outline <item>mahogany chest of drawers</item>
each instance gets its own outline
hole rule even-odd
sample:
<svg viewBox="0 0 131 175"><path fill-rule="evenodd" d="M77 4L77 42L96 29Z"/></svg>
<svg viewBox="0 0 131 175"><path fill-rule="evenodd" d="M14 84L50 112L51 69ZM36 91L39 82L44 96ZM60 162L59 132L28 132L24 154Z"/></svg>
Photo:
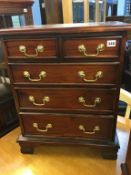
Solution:
<svg viewBox="0 0 131 175"><path fill-rule="evenodd" d="M104 158L116 158L119 145L116 132L117 108L122 70L124 52L126 36L126 31L130 29L130 25L118 22L108 23L81 24L61 25L33 26L29 26L22 28L0 30L1 39L3 40L3 48L4 50L12 85L12 89L20 121L21 130L21 134L18 140L22 153L32 153L34 147L44 144L64 144L90 146L99 148Z"/></svg>

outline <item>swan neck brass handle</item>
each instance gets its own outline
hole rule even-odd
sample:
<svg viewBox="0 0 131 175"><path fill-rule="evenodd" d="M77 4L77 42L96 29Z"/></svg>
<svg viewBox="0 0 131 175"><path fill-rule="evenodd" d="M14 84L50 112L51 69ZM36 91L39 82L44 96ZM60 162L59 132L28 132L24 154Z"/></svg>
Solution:
<svg viewBox="0 0 131 175"><path fill-rule="evenodd" d="M102 43L98 45L96 49L96 54L87 54L86 52L87 50L85 45L83 44L82 44L78 46L78 50L79 52L84 54L84 56L89 57L97 57L100 53L100 52L104 51L105 47L105 44Z"/></svg>
<svg viewBox="0 0 131 175"><path fill-rule="evenodd" d="M44 46L42 45L37 45L37 47L35 49L35 54L31 55L33 54L28 54L27 51L27 49L25 45L20 45L19 48L19 52L24 54L24 56L34 58L32 57L37 57L39 54L40 53L44 52Z"/></svg>
<svg viewBox="0 0 131 175"><path fill-rule="evenodd" d="M93 129L93 131L86 131L85 127L83 126L85 125L79 125L78 129L79 127L79 130L83 131L84 134L88 134L91 135L96 134L96 132L100 131L100 127L99 126L95 126Z"/></svg>
<svg viewBox="0 0 131 175"><path fill-rule="evenodd" d="M41 71L39 74L39 78L37 79L32 79L30 73L28 71L24 71L23 74L23 76L29 80L29 81L34 82L39 82L40 81L46 77L46 72L45 71Z"/></svg>
<svg viewBox="0 0 131 175"><path fill-rule="evenodd" d="M34 123L32 124L34 128L37 128L35 129L39 132L43 132L44 133L48 132L49 129L53 128L52 124L50 124L50 123L45 126L45 129L40 129L38 123Z"/></svg>
<svg viewBox="0 0 131 175"><path fill-rule="evenodd" d="M90 105L86 104L86 102L85 98L81 96L81 97L78 98L79 103L80 103L84 106L89 108L93 108L97 106L97 104L100 104L101 102L101 98L100 97L96 97L94 101L94 104Z"/></svg>
<svg viewBox="0 0 131 175"><path fill-rule="evenodd" d="M86 75L84 71L79 71L78 74L79 77L83 79L84 82L88 82L91 83L95 82L99 79L103 77L103 72L102 71L98 71L96 74L94 79L90 80L86 78Z"/></svg>
<svg viewBox="0 0 131 175"><path fill-rule="evenodd" d="M46 104L46 103L50 102L50 100L49 96L45 96L42 100L43 103L40 104L35 102L35 100L34 96L29 96L28 98L31 103L36 106L45 106Z"/></svg>

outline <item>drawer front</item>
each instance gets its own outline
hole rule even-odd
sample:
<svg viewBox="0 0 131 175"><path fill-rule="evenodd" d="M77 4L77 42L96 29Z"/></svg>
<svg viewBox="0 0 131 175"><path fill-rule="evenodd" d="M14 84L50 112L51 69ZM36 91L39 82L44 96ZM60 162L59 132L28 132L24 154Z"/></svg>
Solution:
<svg viewBox="0 0 131 175"><path fill-rule="evenodd" d="M37 83L49 84L53 84L57 83L66 84L76 83L81 84L89 84L87 85L94 84L117 84L118 80L119 68L119 64L108 64L97 63L93 64L42 64L36 64L12 65L11 68L13 76L14 83L24 83L28 84L32 83L39 84Z"/></svg>
<svg viewBox="0 0 131 175"><path fill-rule="evenodd" d="M35 114L27 114L21 115L21 119L24 131L23 135L32 135L53 137L57 136L62 137L73 137L71 136L77 137L93 139L111 139L112 135L113 123L113 118L111 117L106 117L101 115L99 116L85 115L87 116L81 115L75 115L67 114L69 115L61 114L37 114L33 113Z"/></svg>
<svg viewBox="0 0 131 175"><path fill-rule="evenodd" d="M67 110L88 112L98 112L96 111L103 112L112 112L114 108L116 91L114 90L102 89L74 88L42 88L44 89L38 88L30 89L19 89L17 90L19 99L20 107L23 108L29 109L34 108L32 109L55 110Z"/></svg>
<svg viewBox="0 0 131 175"><path fill-rule="evenodd" d="M74 39L65 40L64 43L63 47L64 55L67 58L93 58L114 58L114 59L119 56L120 45L121 41L120 39L110 38L112 39L106 38L94 38L88 39L90 38L76 39L78 38ZM114 47L110 45L109 47L109 42L110 40L115 41L115 45Z"/></svg>
<svg viewBox="0 0 131 175"><path fill-rule="evenodd" d="M30 40L19 40L7 41L5 42L7 50L7 54L9 58L17 59L20 58L28 58L26 59L35 58L48 58L57 57L57 43L56 39L48 39L36 40L32 40L28 39Z"/></svg>

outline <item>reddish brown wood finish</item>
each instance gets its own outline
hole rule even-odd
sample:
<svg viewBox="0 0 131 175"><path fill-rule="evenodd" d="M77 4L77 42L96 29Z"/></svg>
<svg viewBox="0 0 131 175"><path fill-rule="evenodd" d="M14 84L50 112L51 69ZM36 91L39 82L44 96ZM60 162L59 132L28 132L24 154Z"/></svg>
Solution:
<svg viewBox="0 0 131 175"><path fill-rule="evenodd" d="M18 0L20 1L14 0L0 0L0 13L2 14L6 14L4 13L9 14L20 14L24 12L23 9L26 8L28 9L31 8L32 4L33 6L34 0ZM6 13L5 11L6 8Z"/></svg>
<svg viewBox="0 0 131 175"><path fill-rule="evenodd" d="M31 109L31 108L39 110L41 109L43 110L47 110L47 109L51 111L52 110L75 110L80 112L84 111L87 112L92 111L93 113L100 112L104 112L102 113L106 112L104 111L113 112L115 99L116 94L115 96L116 91L115 90L101 89L96 89L78 88L80 89L74 88L45 88L41 89L36 88L34 89L21 89L17 90L19 99L20 107L20 108L24 108ZM37 106L33 105L33 103L29 101L29 96L34 96L35 100L36 103L41 104L43 103L42 99L46 96L48 96L50 99L49 103L48 101L44 106ZM97 104L96 107L85 107L82 102L81 104L78 99L78 98L82 96L85 100L87 105L93 105L96 98L101 98L101 100L100 104Z"/></svg>
<svg viewBox="0 0 131 175"><path fill-rule="evenodd" d="M88 60L89 57L84 56L84 54L79 52L78 50L78 46L80 45L84 45L86 48L86 53L90 55L91 54L96 54L97 47L99 44L103 44L105 45L105 49L96 57L91 57L91 59L98 58L108 58L113 57L114 59L119 56L119 51L121 43L120 39L114 38L113 37L112 40L116 40L116 47L107 47L107 41L110 40L111 40L111 38L92 38L89 37L85 38L79 38L81 39L75 38L70 38L65 40L64 43L63 47L64 53L64 57L69 58L78 58L83 57Z"/></svg>
<svg viewBox="0 0 131 175"><path fill-rule="evenodd" d="M0 30L0 34L4 40L6 59L7 62L13 89L16 105L21 118L21 124L22 136L20 136L18 141L21 147L21 153L31 153L34 147L44 144L61 144L93 146L102 150L102 155L106 158L116 158L119 145L116 132L117 108L119 97L119 93L122 70L123 59L126 37L126 31L131 30L131 25L117 22L109 23L81 24L59 25L47 25L39 27L34 26L30 26L16 29ZM97 44L102 41L106 43L107 38L108 40L117 39L117 46L103 51L101 56L94 58L85 58L77 52L77 45L83 41L89 51L90 54L94 54ZM37 58L28 58L24 57L17 52L18 46L23 42L29 46L30 46L28 53L33 54L37 42L40 41L48 45L48 54L47 54ZM44 137L36 134L38 134L32 127L32 122L39 122L39 126L43 128L43 123L49 122L51 120L59 129L58 136L55 128L50 135ZM80 123L84 125L86 129L90 131L95 124L99 124L102 129L98 136L94 137L94 139L86 138L77 128ZM97 70L103 70L103 77L96 82L91 84L83 82L83 81L78 75L79 68L80 69L86 72L87 78L92 79ZM38 78L38 74L42 70L46 71L46 78L40 82L32 83L25 79L22 74L24 70L30 72L32 78ZM28 99L29 94L35 96L36 103L41 103L43 96L49 96L50 100L44 107L39 107L32 104ZM84 96L86 105L94 104L95 97L100 97L102 102L91 109L88 109L77 101L80 96ZM49 40L53 41L50 47ZM87 40L89 41L90 45L87 45ZM69 129L73 125L73 130ZM67 122L68 126L64 127ZM10 42L10 46L6 44ZM10 50L10 56L8 52L6 52Z"/></svg>
<svg viewBox="0 0 131 175"><path fill-rule="evenodd" d="M32 10L31 8L34 2L34 0L0 0L0 15L4 15L12 17L10 16L15 15L23 15L21 14L25 15L25 21L26 25L32 25L33 23ZM26 12L23 10L26 9ZM13 25L10 25L7 27L11 26Z"/></svg>
<svg viewBox="0 0 131 175"><path fill-rule="evenodd" d="M23 134L26 136L31 135L35 135L42 136L47 137L45 136L56 137L76 137L92 139L107 139L111 140L113 123L113 118L114 117L110 116L108 118L105 116L97 117L99 116L89 115L84 116L82 115L74 115L56 114L32 114L34 115L28 114L24 114L26 115L20 115L21 117L22 124L24 128ZM33 127L33 123L37 123L39 128L44 130L47 124L52 124L52 128L48 129L48 131L47 132L43 132L37 131L37 129ZM87 134L82 131L79 129L79 125L83 125L88 133L93 131L95 126L99 126L100 128L100 130L95 132L94 134Z"/></svg>
<svg viewBox="0 0 131 175"><path fill-rule="evenodd" d="M19 34L23 35L30 34L45 34L45 33L49 35L49 34L53 34L55 37L55 34L64 34L65 37L65 34L81 34L81 35L89 33L95 33L102 34L101 37L103 37L106 33L106 32L116 32L121 35L119 32L123 32L123 33L130 30L131 26L131 24L124 23L116 21L114 22L96 23L88 23L64 24L45 25L37 26L32 26L32 25L27 27L27 26L22 27L18 28L2 29L0 30L0 34L3 35L10 36L15 35L19 35ZM108 33L108 37L110 34ZM32 37L33 39L33 36Z"/></svg>
<svg viewBox="0 0 131 175"><path fill-rule="evenodd" d="M91 63L79 64L81 63L75 64L21 64L11 65L11 69L12 71L14 84L39 84L41 83L45 85L46 84L72 84L91 85L93 84L98 85L116 85L118 81L119 67L119 63L101 63L97 62L99 63ZM97 82L85 82L83 78L81 78L78 74L79 71L84 71L86 75L86 79L89 80L95 80L97 72L101 70L103 74L102 78L97 78L99 79L95 81ZM30 77L34 80L35 79L39 79L39 75L41 71L45 71L46 73L46 77L37 82L33 82L27 78L26 79L23 75L24 71L28 71L30 73Z"/></svg>
<svg viewBox="0 0 131 175"><path fill-rule="evenodd" d="M63 18L62 5L62 1L60 0L55 0L51 1L47 0L44 0L45 6L46 8L42 8L42 11L45 9L46 14L46 18L47 24L54 24L63 23ZM44 18L44 16L41 17Z"/></svg>
<svg viewBox="0 0 131 175"><path fill-rule="evenodd" d="M21 40L7 41L6 44L7 49L7 53L10 59L11 58L16 59L21 58L25 58L30 59L30 57L26 56L25 56L23 52L22 54L19 50L19 46L25 46L27 51L25 52L29 55L35 55L36 53L36 49L38 45L42 45L44 47L44 51L43 52L39 52L37 56L34 58L43 57L41 58L56 57L57 55L57 44L56 39L43 39L41 40ZM31 57L32 59L33 57L33 56Z"/></svg>

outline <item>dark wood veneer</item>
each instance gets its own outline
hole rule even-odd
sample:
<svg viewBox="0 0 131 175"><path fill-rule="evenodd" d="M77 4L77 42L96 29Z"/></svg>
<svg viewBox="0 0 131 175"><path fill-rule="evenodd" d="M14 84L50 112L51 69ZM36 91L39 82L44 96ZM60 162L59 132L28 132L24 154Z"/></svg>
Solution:
<svg viewBox="0 0 131 175"><path fill-rule="evenodd" d="M33 88L27 89L23 88L17 90L19 99L19 102L20 108L33 108L39 110L41 109L44 110L48 109L53 110L63 110L61 109L68 110L79 110L80 112L85 111L91 111L94 113L102 111L107 111L105 110L113 111L115 107L114 104L116 93L115 89L111 90L105 89L100 89L76 88ZM50 102L46 103L45 106L36 106L31 103L28 98L30 97L28 96L34 96L35 100L36 103L41 104L43 103L42 99L46 96L49 96L50 100ZM96 105L96 107L87 107L83 106L83 104L78 101L78 98L82 96L84 98L87 105L93 105L95 100L97 97L101 98L101 103Z"/></svg>
<svg viewBox="0 0 131 175"><path fill-rule="evenodd" d="M9 71L12 84L12 88L14 95L18 113L19 113L22 133L18 140L22 153L32 153L34 147L44 144L55 144L82 145L95 147L101 150L104 158L109 158L116 159L119 146L116 131L117 109L122 71L123 60L126 37L126 31L131 30L131 25L119 22L107 23L81 24L52 25L38 26L29 26L20 28L0 30L0 34L4 43L4 48ZM33 54L36 46L39 42L46 46L45 54L40 53L38 57L34 58L29 58L24 56L19 53L18 48L20 44L26 45L29 54ZM101 43L102 41L106 46L104 51L94 58L88 57L88 58L79 53L78 48L78 44L85 44L87 49L87 54L95 54L97 45ZM97 71L103 71L103 77L95 82L93 83L85 83L78 75L78 70L83 70L87 76L86 78L92 79ZM78 126L81 122L90 131L95 124L102 128L99 134L96 132L95 134L86 136L78 130ZM38 130L36 131L34 127L32 129L32 122L38 123L41 130L46 122L51 122L57 127L49 131L47 130L46 137ZM33 79L37 78L42 70L46 71L46 77L40 82L31 82L23 77L23 71L29 71ZM50 96L50 101L45 106L41 107L32 104L28 99L29 95L33 95L37 103L41 103L43 96ZM83 96L87 105L93 104L96 97L101 97L101 103L89 109L78 102L79 96ZM107 40L116 40L117 43L115 47L107 48ZM56 131L58 127L59 132Z"/></svg>
<svg viewBox="0 0 131 175"><path fill-rule="evenodd" d="M62 114L37 114L34 113L33 115L30 114L20 115L22 123L24 127L23 135L27 136L30 135L34 135L46 137L46 136L55 137L74 137L82 139L82 138L95 139L107 139L111 140L112 138L113 116L109 116L107 119L107 116L102 116L102 115L99 117L94 115L90 116L92 115L77 115L77 116L72 114L68 115ZM50 123L51 125L52 123L52 128L48 130L50 131L48 132L39 132L33 127L33 123L38 123L40 129L45 129L45 126ZM100 127L100 131L96 131L96 133L94 134L85 134L83 131L79 130L79 125L83 125L88 132L92 132L95 126L99 126Z"/></svg>
<svg viewBox="0 0 131 175"><path fill-rule="evenodd" d="M117 82L119 71L119 63L110 63L112 64L106 63L101 63L98 62L94 63L87 63L81 64L83 63L73 64L69 63L63 64L57 64L53 63L49 64L45 63L46 64L15 64L11 65L12 75L13 73L13 79L15 84L40 84L40 83L45 85L46 83L48 84L52 84L52 85L56 83L63 84L74 84L72 83L79 84L92 85L97 84L101 85L106 84L110 85L110 84L114 85L117 84L118 80ZM79 77L78 72L80 71L84 71L86 75L86 79L91 80L95 79L96 74L98 71L102 71L103 72L103 76L95 82L86 82L82 79L84 78ZM24 77L23 74L24 71L28 71L29 72L32 79L38 79L41 71L45 71L47 75L41 81L35 82L30 81L29 79Z"/></svg>
<svg viewBox="0 0 131 175"><path fill-rule="evenodd" d="M93 23L69 24L60 24L35 26L31 25L32 26L26 26L18 28L2 29L0 30L0 34L4 36L16 35L21 34L21 35L30 34L46 34L44 33L51 34L49 33L56 34L63 34L65 35L70 33L81 34L81 33L83 34L88 32L92 33L97 32L95 33L110 32L121 32L123 33L131 29L131 24L123 23L124 22L120 22L114 21L116 22L97 23ZM103 38L103 35L102 36Z"/></svg>
<svg viewBox="0 0 131 175"><path fill-rule="evenodd" d="M22 58L26 58L26 56L24 56L24 54L19 51L19 46L23 45L25 46L27 51L25 52L29 55L35 55L36 53L35 49L36 49L38 45L40 45L44 46L44 50L41 54L40 52L37 57L34 58L43 57L41 58L47 57L45 58L53 57L57 57L57 43L56 39L43 39L41 40L24 40L8 41L6 42L7 52L8 56L15 59ZM28 58L27 56L27 59L30 59L30 57Z"/></svg>
<svg viewBox="0 0 131 175"><path fill-rule="evenodd" d="M0 13L3 17L4 21L5 22L1 21L0 27L5 28L7 28L13 26L12 23L11 16L16 15L21 15L25 16L25 25L29 25L33 24L33 23L32 6L34 2L34 0L0 0ZM25 9L27 10L24 10ZM6 21L7 20L9 21Z"/></svg>
<svg viewBox="0 0 131 175"><path fill-rule="evenodd" d="M119 51L121 43L119 39L115 39L116 40L116 47L107 47L107 41L110 40L110 39L105 37L106 38L92 38L86 37L88 38L70 38L65 40L63 45L64 55L65 58L78 58L83 57L88 60L88 58L90 58L91 57L85 57L84 54L79 52L78 50L78 46L82 44L84 44L85 45L87 54L96 54L96 50L98 45L101 43L105 45L105 49L96 57L95 58L95 59L98 58L98 59L101 58L107 58L114 57L115 60L115 57L119 56ZM114 39L114 38L112 38L113 41ZM94 59L94 57L91 58L93 59Z"/></svg>

